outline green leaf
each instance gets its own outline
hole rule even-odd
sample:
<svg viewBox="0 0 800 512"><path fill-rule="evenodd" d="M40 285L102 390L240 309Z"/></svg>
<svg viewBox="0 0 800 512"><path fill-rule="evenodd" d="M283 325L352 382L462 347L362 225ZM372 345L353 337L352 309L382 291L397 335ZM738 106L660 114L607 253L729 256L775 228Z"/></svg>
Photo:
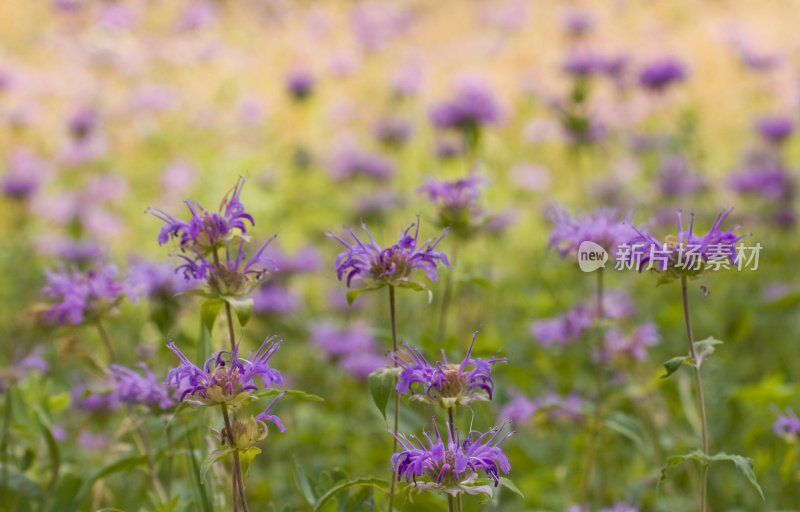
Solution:
<svg viewBox="0 0 800 512"><path fill-rule="evenodd" d="M360 490L353 492L349 499L341 501L335 512L368 512L374 510L373 490L372 487L364 486Z"/></svg>
<svg viewBox="0 0 800 512"><path fill-rule="evenodd" d="M148 457L145 455L137 456L139 455L124 458L102 467L91 474L88 478L84 480L77 495L82 498L95 481L119 472L126 471L147 463Z"/></svg>
<svg viewBox="0 0 800 512"><path fill-rule="evenodd" d="M44 495L42 488L37 484L29 479L15 468L7 464L3 466L0 462L0 486L4 487L14 492L19 495L29 499L41 499Z"/></svg>
<svg viewBox="0 0 800 512"><path fill-rule="evenodd" d="M53 435L47 415L37 403L33 408L36 413L38 421L43 432L48 446L51 468L50 467L51 475L47 486L48 490L52 490L57 482L61 462L60 451L58 445Z"/></svg>
<svg viewBox="0 0 800 512"><path fill-rule="evenodd" d="M399 281L397 284L398 287L412 289L410 290L427 292L428 296L428 303L430 304L433 299L433 295L432 291L422 284L414 281Z"/></svg>
<svg viewBox="0 0 800 512"><path fill-rule="evenodd" d="M665 379L669 377L679 369L683 364L687 364L691 365L693 360L688 356L678 356L674 357L663 363L667 373L666 373L659 378Z"/></svg>
<svg viewBox="0 0 800 512"><path fill-rule="evenodd" d="M646 444L643 436L641 432L642 428L638 419L630 415L620 412L613 412L606 418L604 422L607 427L623 435L632 441L640 452L644 452L646 448Z"/></svg>
<svg viewBox="0 0 800 512"><path fill-rule="evenodd" d="M379 286L371 287L349 290L346 296L348 303L351 307L355 299L363 293L375 291L381 289L384 285Z"/></svg>
<svg viewBox="0 0 800 512"><path fill-rule="evenodd" d="M753 460L739 455L734 455L721 452L714 455L708 456L698 450L696 450L683 455L670 456L667 460L667 464L661 468L661 473L660 482L664 480L669 469L679 465L690 459L709 464L718 461L731 461L735 466L747 479L758 492L762 499L766 499L758 483L753 468Z"/></svg>
<svg viewBox="0 0 800 512"><path fill-rule="evenodd" d="M378 488L386 492L388 485L386 481L371 477L367 478L359 478L339 484L330 489L322 495L313 507L313 512L318 512L322 510L324 505L338 493L346 489L357 486L369 486Z"/></svg>
<svg viewBox="0 0 800 512"><path fill-rule="evenodd" d="M232 448L223 448L214 450L208 454L200 466L200 478L204 479L206 475L213 465L215 463L234 451Z"/></svg>
<svg viewBox="0 0 800 512"><path fill-rule="evenodd" d="M210 334L212 332L214 324L221 308L224 302L221 298L209 298L201 304L201 317L202 323Z"/></svg>
<svg viewBox="0 0 800 512"><path fill-rule="evenodd" d="M44 512L73 512L77 511L80 505L77 498L78 492L81 486L82 482L81 478L73 474L68 473L62 475L59 479L58 484L54 491L48 493L46 497L48 501Z"/></svg>
<svg viewBox="0 0 800 512"><path fill-rule="evenodd" d="M696 364L698 368L702 365L702 363L706 357L712 354L715 350L715 346L723 343L723 342L712 337L708 337L708 338L694 343L697 356L697 360Z"/></svg>
<svg viewBox="0 0 800 512"><path fill-rule="evenodd" d="M373 402L378 409L386 422L386 408L389 399L395 387L395 379L399 372L399 368L393 368L385 367L374 371L369 375L368 380L369 387Z"/></svg>
<svg viewBox="0 0 800 512"><path fill-rule="evenodd" d="M230 296L222 296L221 298L231 306L235 312L239 321L240 326L243 327L247 324L252 315L254 302L252 298L248 297Z"/></svg>
<svg viewBox="0 0 800 512"><path fill-rule="evenodd" d="M205 487L203 484L203 479L200 474L200 469L195 455L191 437L187 437L188 448L187 453L189 459L192 478L192 486L203 512L213 512L213 503L209 497Z"/></svg>
<svg viewBox="0 0 800 512"><path fill-rule="evenodd" d="M524 495L513 482L512 480L506 477L501 476L499 479L499 484L506 488L510 490L524 499Z"/></svg>
<svg viewBox="0 0 800 512"><path fill-rule="evenodd" d="M310 480L296 459L295 460L295 465L294 478L295 484L305 499L308 504L313 506L316 502L316 498L314 494Z"/></svg>

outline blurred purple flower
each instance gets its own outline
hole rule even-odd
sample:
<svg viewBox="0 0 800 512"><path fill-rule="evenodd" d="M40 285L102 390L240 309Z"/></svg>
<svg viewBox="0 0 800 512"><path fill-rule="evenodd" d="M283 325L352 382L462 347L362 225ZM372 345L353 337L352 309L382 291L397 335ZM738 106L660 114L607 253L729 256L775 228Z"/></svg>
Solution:
<svg viewBox="0 0 800 512"><path fill-rule="evenodd" d="M397 243L385 249L380 247L363 223L362 227L369 237L369 242L365 243L358 238L351 228L344 229L354 239L352 245L333 233L327 233L328 236L338 241L347 249L338 255L335 262L335 268L340 281L346 277L347 286L351 287L354 277L364 281L369 285L401 285L408 282L412 272L416 269L423 270L429 279L435 282L438 278L436 271L440 264L450 269L446 254L434 250L436 246L449 231L447 228L438 239L428 239L418 249L419 219L403 231ZM409 233L411 228L416 228L413 237Z"/></svg>
<svg viewBox="0 0 800 512"><path fill-rule="evenodd" d="M71 391L71 401L72 407L85 411L92 412L109 412L114 410L119 407L120 401L109 381L105 382L88 387L82 382L77 382L73 384Z"/></svg>
<svg viewBox="0 0 800 512"><path fill-rule="evenodd" d="M472 352L477 334L475 331L468 351L463 361L459 364L448 362L443 349L441 361L432 366L420 352L405 344L405 350L392 354L391 359L402 369L396 387L398 393L403 394L411 391L410 399L429 403L439 403L446 410L457 405L466 405L473 401L492 400L494 385L491 375L491 365L500 362L508 362L507 358L497 358L496 354L488 359L472 358ZM420 384L419 393L413 389L416 384Z"/></svg>
<svg viewBox="0 0 800 512"><path fill-rule="evenodd" d="M387 146L399 146L406 142L413 132L413 125L407 120L394 117L381 117L373 127L373 134L376 139Z"/></svg>
<svg viewBox="0 0 800 512"><path fill-rule="evenodd" d="M215 23L219 17L219 7L215 2L207 0L191 0L185 4L175 24L176 30L183 32L188 32L195 31Z"/></svg>
<svg viewBox="0 0 800 512"><path fill-rule="evenodd" d="M168 386L162 381L156 379L145 363L139 363L139 367L143 370L144 376L128 368L113 363L108 371L113 388L113 392L120 401L129 404L153 405L162 410L170 409L176 405L175 390Z"/></svg>
<svg viewBox="0 0 800 512"><path fill-rule="evenodd" d="M345 138L338 144L329 164L328 169L332 178L338 181L346 180L356 175L361 175L380 180L386 180L392 177L396 170L394 162L389 158L379 153L369 151L359 147L353 140Z"/></svg>
<svg viewBox="0 0 800 512"><path fill-rule="evenodd" d="M626 335L618 328L609 330L605 335L605 348L610 356L625 357L631 358L640 361L644 361L647 357L647 348L659 344L660 338L656 326L652 323L645 323L635 328L630 334Z"/></svg>
<svg viewBox="0 0 800 512"><path fill-rule="evenodd" d="M484 124L495 124L501 120L501 108L487 82L479 76L463 76L455 84L453 96L448 100L439 103L433 106L430 111L430 118L435 127L444 129L451 128L468 131L478 130Z"/></svg>
<svg viewBox="0 0 800 512"><path fill-rule="evenodd" d="M390 87L394 94L400 98L413 96L419 93L423 78L422 68L417 65L409 63L395 69L390 79Z"/></svg>
<svg viewBox="0 0 800 512"><path fill-rule="evenodd" d="M530 324L530 333L539 344L546 347L556 344L563 346L580 338L584 331L593 325L595 317L591 308L579 303L577 306L563 315L554 318L536 321Z"/></svg>
<svg viewBox="0 0 800 512"><path fill-rule="evenodd" d="M601 512L639 512L639 509L631 505L626 502L617 502L611 507L607 507L603 508Z"/></svg>
<svg viewBox="0 0 800 512"><path fill-rule="evenodd" d="M300 306L300 299L284 286L276 283L268 283L252 293L253 303L253 311L262 313L285 314L296 311Z"/></svg>
<svg viewBox="0 0 800 512"><path fill-rule="evenodd" d="M678 155L668 155L661 163L658 176L658 183L660 192L664 195L673 197L677 196L690 195L705 190L707 186L706 182L700 176L692 175L690 171L688 160L684 156Z"/></svg>
<svg viewBox="0 0 800 512"><path fill-rule="evenodd" d="M404 478L409 483L413 480L415 488L437 490L455 496L465 492L471 494L492 494L492 488L486 485L473 485L477 477L477 471L482 470L493 480L496 488L499 484L500 472L507 473L511 470L509 460L498 446L515 432L510 432L498 439L506 425L490 430L483 434L472 430L462 443L457 428L453 439L447 422L448 441L446 445L441 437L434 417L434 428L435 438L431 439L426 432L422 432L428 443L427 448L420 439L413 435L393 434L403 449L392 456L392 465L399 481ZM418 482L417 477L426 477L430 482Z"/></svg>
<svg viewBox="0 0 800 512"><path fill-rule="evenodd" d="M682 81L688 77L688 71L683 61L673 57L663 57L651 61L645 64L642 68L639 74L639 84L645 89L655 92L662 92L670 85Z"/></svg>
<svg viewBox="0 0 800 512"><path fill-rule="evenodd" d="M781 161L773 156L759 153L755 153L748 156L743 167L731 174L728 179L728 187L740 193L748 193L759 194L768 200L775 200L792 196L793 190L793 182L792 177Z"/></svg>
<svg viewBox="0 0 800 512"><path fill-rule="evenodd" d="M601 55L585 50L572 50L566 57L562 63L562 71L567 74L578 77L587 77L604 72L606 69L606 59Z"/></svg>
<svg viewBox="0 0 800 512"><path fill-rule="evenodd" d="M595 24L594 16L588 11L574 8L570 8L562 12L561 19L561 23L564 29L570 36L577 37L581 37L589 33L594 28Z"/></svg>
<svg viewBox="0 0 800 512"><path fill-rule="evenodd" d="M280 384L283 380L280 372L269 367L268 361L281 345L280 341L273 343L274 336L266 339L255 353L250 352L247 358L240 358L238 354L239 344L235 346L233 352L223 351L212 355L205 363L202 370L189 361L183 353L171 342L166 345L179 359L181 363L177 368L170 369L166 382L177 390L181 402L186 401L195 405L214 405L224 403L238 405L256 398L249 393L259 390L254 380L256 376L262 378L264 389L270 389L273 384ZM270 421L276 424L281 432L286 431L279 418L268 414L273 403L265 411L256 417L257 420Z"/></svg>
<svg viewBox="0 0 800 512"><path fill-rule="evenodd" d="M479 185L485 185L489 183L488 179L475 175L464 178L450 181L438 181L430 177L427 183L417 188L417 192L427 194L428 198L436 205L439 211L439 219L441 227L450 227L456 235L466 236L472 233L484 219L485 212L479 203L480 193Z"/></svg>
<svg viewBox="0 0 800 512"><path fill-rule="evenodd" d="M75 140L83 140L89 138L97 129L100 123L100 116L97 108L86 106L81 106L71 114L67 121L67 127L70 134Z"/></svg>
<svg viewBox="0 0 800 512"><path fill-rule="evenodd" d="M84 273L73 268L68 270L63 266L56 272L46 269L47 284L42 291L49 297L60 301L51 305L44 315L44 320L48 323L71 324L80 324L86 321L90 321L112 310L117 304L125 290L123 284L117 280L117 268L113 265L106 265Z"/></svg>
<svg viewBox="0 0 800 512"><path fill-rule="evenodd" d="M788 117L779 115L761 117L756 123L755 127L759 134L767 141L776 144L781 144L794 133L796 126L794 120Z"/></svg>
<svg viewBox="0 0 800 512"><path fill-rule="evenodd" d="M2 191L5 196L17 199L27 199L36 192L50 167L48 163L30 150L22 147L13 149L8 156L7 170L2 179Z"/></svg>
<svg viewBox="0 0 800 512"><path fill-rule="evenodd" d="M81 447L87 450L91 451L104 449L110 444L111 440L110 436L106 433L94 434L87 430L81 430L76 439L76 443Z"/></svg>
<svg viewBox="0 0 800 512"><path fill-rule="evenodd" d="M50 365L43 356L44 349L44 345L35 345L24 357L18 347L15 352L14 356L9 366L5 368L0 368L0 392L4 392L13 383L24 380L29 370L35 370L41 373L45 373L50 369Z"/></svg>
<svg viewBox="0 0 800 512"><path fill-rule="evenodd" d="M376 347L377 343L367 327L360 323L355 323L345 327L338 327L331 323L323 322L312 326L309 342L320 349L327 359L336 359L342 368L355 377L363 379L379 368L386 366L388 359L384 356L377 353Z"/></svg>
<svg viewBox="0 0 800 512"><path fill-rule="evenodd" d="M593 215L583 213L573 218L562 208L556 204L548 213L548 217L554 224L549 237L549 247L554 247L561 257L573 254L577 260L577 251L581 243L585 241L591 241L603 247L614 259L619 245L627 241L636 234L631 223L631 214L619 219L615 209L600 209Z"/></svg>
<svg viewBox="0 0 800 512"><path fill-rule="evenodd" d="M356 38L365 50L370 51L378 50L407 30L411 25L414 19L412 11L398 4L373 1L365 1L354 4L350 12L350 21L353 33Z"/></svg>
<svg viewBox="0 0 800 512"><path fill-rule="evenodd" d="M532 400L519 393L514 393L511 400L502 408L498 416L503 420L509 420L513 423L521 423L528 420L540 411L545 412L548 420L554 423L566 422L580 422L583 418L581 411L585 401L578 395L573 393L563 396L550 392L540 399Z"/></svg>
<svg viewBox="0 0 800 512"><path fill-rule="evenodd" d="M773 425L773 430L776 435L789 436L800 436L800 421L792 409L786 408L784 416L778 410L777 415L777 419Z"/></svg>
<svg viewBox="0 0 800 512"><path fill-rule="evenodd" d="M156 298L166 299L189 290L201 284L199 281L188 280L177 274L173 266L168 263L158 264L138 258L132 260L128 267L127 277L125 285L130 299L145 298L151 299Z"/></svg>

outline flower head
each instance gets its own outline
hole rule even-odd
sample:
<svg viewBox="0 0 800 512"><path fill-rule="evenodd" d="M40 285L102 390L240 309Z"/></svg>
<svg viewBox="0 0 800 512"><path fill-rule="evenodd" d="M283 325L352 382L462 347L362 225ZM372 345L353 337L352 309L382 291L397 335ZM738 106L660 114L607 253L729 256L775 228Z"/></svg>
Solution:
<svg viewBox="0 0 800 512"><path fill-rule="evenodd" d="M671 84L684 80L689 75L685 65L681 60L670 57L665 57L647 63L642 69L639 75L639 84L645 89L655 92L662 92Z"/></svg>
<svg viewBox="0 0 800 512"><path fill-rule="evenodd" d="M455 91L452 98L433 106L430 112L431 121L435 127L445 129L456 129L470 134L479 130L482 125L498 123L501 118L501 109L493 93L487 84L478 77L465 77L456 83Z"/></svg>
<svg viewBox="0 0 800 512"><path fill-rule="evenodd" d="M791 118L783 116L777 115L775 116L766 116L759 119L755 126L759 134L767 141L777 144L781 144L792 135L796 128L795 123Z"/></svg>
<svg viewBox="0 0 800 512"><path fill-rule="evenodd" d="M93 320L106 313L112 311L119 301L124 291L124 285L117 280L117 268L113 265L107 265L85 272L81 272L74 268L68 269L62 266L57 272L46 270L47 284L42 290L49 298L60 300L51 306L44 314L44 320L49 323L70 324L80 324L84 322Z"/></svg>
<svg viewBox="0 0 800 512"><path fill-rule="evenodd" d="M482 434L472 430L462 443L458 431L454 428L455 440L448 423L448 441L444 442L434 421L434 440L424 431L423 435L427 442L427 446L416 436L397 435L393 434L403 449L392 456L392 465L397 474L398 481L404 478L407 483L413 481L417 489L432 489L441 491L455 496L461 493L478 494L492 494L492 489L487 485L474 485L478 477L477 471L482 470L494 481L494 487L498 486L500 472L506 473L510 472L510 462L499 446L506 439L515 432L512 431L499 438L506 424ZM424 477L429 481L423 482L417 481L417 477Z"/></svg>
<svg viewBox="0 0 800 512"><path fill-rule="evenodd" d="M631 222L631 215L618 219L615 209L600 209L594 215L584 214L572 218L563 208L557 206L550 211L548 216L555 226L550 231L549 246L554 248L563 258L569 254L577 254L578 247L585 241L591 241L603 247L613 258L616 254L617 247L635 235Z"/></svg>
<svg viewBox="0 0 800 512"><path fill-rule="evenodd" d="M479 204L480 192L479 185L488 184L488 179L473 175L466 178L450 181L438 181L434 179L429 179L428 183L419 187L418 192L427 194L430 200L436 204L439 209L439 216L440 224L444 227L450 227L458 236L466 236L472 233L480 223L485 213L483 208Z"/></svg>
<svg viewBox="0 0 800 512"><path fill-rule="evenodd" d="M678 235L668 235L663 243L645 230L634 228L637 234L630 242L629 250L625 255L639 270L652 269L662 273L662 278L666 280L681 276L695 276L701 274L708 262L717 263L721 266L727 265L728 260L732 265L737 263L737 249L734 244L746 235L737 235L733 232L738 226L729 231L721 231L721 225L732 210L728 209L718 214L709 232L701 236L694 233L694 213L692 213L688 229L684 230L681 212L678 212Z"/></svg>
<svg viewBox="0 0 800 512"><path fill-rule="evenodd" d="M777 413L777 419L773 425L773 430L776 435L791 436L800 436L800 420L791 408L787 408L784 415Z"/></svg>
<svg viewBox="0 0 800 512"><path fill-rule="evenodd" d="M137 365L143 370L144 376L131 369L113 363L108 372L117 398L124 403L152 405L164 410L173 407L177 402L174 396L175 391L162 381L155 378L148 366L144 362Z"/></svg>
<svg viewBox="0 0 800 512"><path fill-rule="evenodd" d="M346 279L347 286L350 287L354 278L360 278L365 284L374 286L393 285L402 286L410 282L410 277L415 269L423 270L431 281L435 281L439 278L436 272L440 264L450 269L446 254L433 250L450 229L445 229L443 234L436 240L430 239L418 247L419 217L417 223L413 223L401 233L400 238L396 244L384 249L379 246L363 223L362 227L369 237L369 241L365 243L349 228L344 228L354 240L352 244L331 233L326 234L347 248L336 257L335 266L339 280ZM416 227L415 234L411 235L410 230Z"/></svg>
<svg viewBox="0 0 800 512"><path fill-rule="evenodd" d="M280 372L271 368L268 363L271 356L280 348L281 342L272 342L275 337L270 337L265 340L257 351L249 353L247 358L240 358L238 354L238 343L232 352L222 351L211 356L205 363L202 369L195 366L171 341L166 345L179 358L181 365L170 370L167 377L167 383L177 389L180 401L186 401L198 405L214 405L224 403L236 407L256 398L251 393L258 390L254 378L261 377L265 389L269 389L274 384L279 384L283 381ZM279 418L268 414L272 404L255 419L259 420L268 420L274 422L282 432L285 430Z"/></svg>
<svg viewBox="0 0 800 512"><path fill-rule="evenodd" d="M398 393L405 393L412 389L412 399L441 404L443 408L449 409L455 405L464 405L477 400L492 400L494 385L491 375L491 365L500 362L507 362L507 358L498 358L493 356L487 360L472 357L472 352L477 335L477 331L473 336L469 349L461 364L449 363L442 350L443 361L431 365L420 352L407 345L405 351L392 354L392 358L402 370L396 388ZM412 386L420 384L422 393L413 393Z"/></svg>

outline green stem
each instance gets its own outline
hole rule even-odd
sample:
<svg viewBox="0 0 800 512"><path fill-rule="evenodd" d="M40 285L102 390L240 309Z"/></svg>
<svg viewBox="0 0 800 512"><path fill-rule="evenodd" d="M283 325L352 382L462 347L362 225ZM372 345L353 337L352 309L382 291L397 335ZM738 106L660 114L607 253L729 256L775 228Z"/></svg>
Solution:
<svg viewBox="0 0 800 512"><path fill-rule="evenodd" d="M231 355L234 352L236 343L235 342L235 334L232 317L232 313L230 304L226 300L225 305L227 318L229 329L229 333L231 349Z"/></svg>
<svg viewBox="0 0 800 512"><path fill-rule="evenodd" d="M163 504L167 503L169 498L157 475L149 436L146 430L134 413L130 405L126 405L126 410L131 421L136 430L142 445L141 448L147 458L148 473L153 483L156 493Z"/></svg>
<svg viewBox="0 0 800 512"><path fill-rule="evenodd" d="M103 343L108 353L110 363L115 363L115 356L108 337L107 334L100 321L98 319L95 323L100 336Z"/></svg>
<svg viewBox="0 0 800 512"><path fill-rule="evenodd" d="M226 404L221 403L226 432L228 433L229 446L233 449L233 502L236 503L237 495L236 491L237 487L242 506L244 512L249 512L244 487L241 467L238 450L236 446Z"/></svg>
<svg viewBox="0 0 800 512"><path fill-rule="evenodd" d="M12 410L11 412L12 404L11 386L10 383L5 391L4 410L3 420L2 439L0 442L0 462L2 462L2 471L3 483L8 482L7 452L8 448L8 442L9 428L11 421ZM6 497L7 485L2 485L2 494L0 494L3 503L7 503Z"/></svg>
<svg viewBox="0 0 800 512"><path fill-rule="evenodd" d="M691 358L692 359L695 379L697 389L701 420L701 428L703 448L703 452L707 457L709 454L709 444L708 435L707 418L704 395L702 385L699 361L695 350L689 310L688 300L687 279L685 275L681 277L684 316ZM709 462L705 459L701 464L700 499L700 512L706 512L707 508L707 478Z"/></svg>
<svg viewBox="0 0 800 512"><path fill-rule="evenodd" d="M596 393L594 403L594 411L581 487L581 504L588 509L589 505L589 496L596 458L602 419L602 406L604 395L604 389L606 377L606 352L604 336L601 332L598 338L598 361L596 365ZM599 321L604 318L604 300L603 269L599 268L597 275L597 313Z"/></svg>
<svg viewBox="0 0 800 512"><path fill-rule="evenodd" d="M448 500L449 512L456 512L454 505L454 499L452 495L448 494Z"/></svg>
<svg viewBox="0 0 800 512"><path fill-rule="evenodd" d="M389 284L389 301L393 351L395 354L398 350L396 320L395 287ZM392 454L397 452L397 436L399 424L399 395L394 388L394 407L393 446ZM396 487L396 481L394 468L392 468L392 473L390 481L390 487L388 507L388 511L392 512L394 503L394 499ZM395 360L394 367L399 366ZM394 380L396 386L397 376Z"/></svg>

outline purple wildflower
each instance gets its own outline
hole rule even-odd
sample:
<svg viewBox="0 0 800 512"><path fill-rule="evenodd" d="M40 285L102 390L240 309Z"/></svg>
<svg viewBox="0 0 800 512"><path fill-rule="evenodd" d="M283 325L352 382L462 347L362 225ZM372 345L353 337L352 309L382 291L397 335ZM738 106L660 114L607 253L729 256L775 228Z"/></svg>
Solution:
<svg viewBox="0 0 800 512"><path fill-rule="evenodd" d="M624 255L630 263L640 271L646 269L653 269L666 274L666 279L683 275L693 276L702 273L705 263L717 264L717 268L726 266L728 261L735 265L737 261L737 250L734 244L746 235L735 235L733 232L738 226L729 231L721 231L721 225L733 209L728 209L718 214L709 232L701 236L694 233L694 214L692 212L688 230L684 231L681 212L678 212L678 235L668 235L663 243L658 241L647 231L634 228L638 235L631 239Z"/></svg>
<svg viewBox="0 0 800 512"><path fill-rule="evenodd" d="M159 244L165 244L171 237L178 239L181 250L192 249L203 255L216 251L217 248L234 243L238 239L248 240L247 231L247 222L254 226L253 216L246 212L240 200L240 194L246 179L240 177L233 189L226 194L222 201L218 212L212 212L207 210L196 201L187 200L186 204L192 216L188 221L179 220L163 211L158 209L150 208L148 212L166 223L159 235L158 240Z"/></svg>
<svg viewBox="0 0 800 512"><path fill-rule="evenodd" d="M265 313L284 314L296 311L300 306L300 301L297 296L284 286L280 284L270 282L252 293L252 297L254 302L253 309L256 312Z"/></svg>
<svg viewBox="0 0 800 512"><path fill-rule="evenodd" d="M728 181L728 187L740 193L746 193L759 194L768 200L775 200L792 196L793 190L793 182L792 177L780 159L759 152L751 154L747 157L744 167L730 175Z"/></svg>
<svg viewBox="0 0 800 512"><path fill-rule="evenodd" d="M336 150L330 161L328 168L333 179L340 181L359 175L370 177L379 180L386 180L392 177L396 170L394 162L389 158L380 153L363 149L352 140L347 139L338 144Z"/></svg>
<svg viewBox="0 0 800 512"><path fill-rule="evenodd" d="M688 160L684 157L679 155L670 155L664 159L661 163L658 176L658 183L660 191L664 195L673 197L693 194L705 190L707 186L706 182L699 176L694 175L690 172Z"/></svg>
<svg viewBox="0 0 800 512"><path fill-rule="evenodd" d="M83 382L77 382L72 386L71 395L71 400L72 406L78 409L90 412L107 412L115 410L119 406L120 401L118 396L109 382L98 384L88 387Z"/></svg>
<svg viewBox="0 0 800 512"><path fill-rule="evenodd" d="M514 393L511 400L500 410L499 417L505 420L509 420L513 423L520 423L526 421L540 412L546 413L546 419L552 423L575 422L580 422L583 418L581 411L585 401L578 395L573 393L563 396L550 391L544 397L532 400L519 393Z"/></svg>
<svg viewBox="0 0 800 512"><path fill-rule="evenodd" d="M47 163L33 152L26 148L16 148L10 152L8 159L8 171L2 176L2 191L5 196L17 199L26 199L30 197L37 191L43 178L49 167Z"/></svg>
<svg viewBox="0 0 800 512"><path fill-rule="evenodd" d="M583 304L579 304L563 315L558 317L536 321L530 324L530 331L532 335L542 346L546 347L556 344L563 346L580 338L584 331L594 325L594 320L595 316L592 309Z"/></svg>
<svg viewBox="0 0 800 512"><path fill-rule="evenodd" d="M324 322L312 327L310 339L311 344L320 348L325 357L329 359L336 359L342 368L355 377L363 379L379 368L386 366L388 358L379 354L376 348L377 343L364 324L357 323L344 327L338 327L332 324Z"/></svg>
<svg viewBox="0 0 800 512"><path fill-rule="evenodd" d="M110 368L109 373L116 396L122 403L152 405L164 410L171 408L175 405L174 390L169 387L162 381L156 379L146 364L140 362L138 366L143 370L144 376L128 368L113 363Z"/></svg>
<svg viewBox="0 0 800 512"><path fill-rule="evenodd" d="M777 419L773 425L773 430L776 435L787 436L800 436L800 421L792 409L788 408L785 411L785 415L781 415L778 411Z"/></svg>
<svg viewBox="0 0 800 512"><path fill-rule="evenodd" d="M671 84L684 80L689 75L685 65L681 60L671 57L664 57L652 61L644 65L639 75L639 83L643 88L653 92L662 92Z"/></svg>
<svg viewBox="0 0 800 512"><path fill-rule="evenodd" d="M549 246L554 248L563 258L569 254L576 254L581 242L588 241L596 243L608 251L612 258L616 255L617 247L636 234L631 225L631 215L618 219L615 209L600 209L594 215L582 214L577 217L573 218L559 205L549 211L548 217L555 224L550 233Z"/></svg>
<svg viewBox="0 0 800 512"><path fill-rule="evenodd" d="M767 141L778 145L782 143L794 133L796 127L795 123L791 118L778 115L773 116L764 116L757 121L755 127L759 134Z"/></svg>
<svg viewBox="0 0 800 512"><path fill-rule="evenodd" d="M641 361L645 360L647 356L647 348L655 345L659 343L660 339L656 326L652 323L646 323L637 327L630 334L626 335L619 329L611 329L605 335L605 349L611 356L626 357Z"/></svg>
<svg viewBox="0 0 800 512"><path fill-rule="evenodd" d="M403 231L397 243L385 249L381 248L363 223L362 227L369 237L368 243L361 241L351 229L345 228L355 242L351 244L331 233L326 234L345 246L346 250L337 256L335 266L339 280L346 278L347 287L351 287L354 278L358 278L369 286L397 285L402 286L409 281L412 271L416 269L423 270L431 281L435 281L439 278L436 272L440 264L451 269L446 254L434 250L436 246L449 231L447 228L437 240L429 239L418 248L419 218ZM408 233L416 226L414 236Z"/></svg>
<svg viewBox="0 0 800 512"><path fill-rule="evenodd" d="M475 230L484 215L484 210L478 203L480 192L479 185L485 185L489 183L487 179L476 175L452 181L438 181L434 179L429 179L428 183L419 187L416 192L425 193L428 197L439 209L439 219L442 227L451 227L454 233L460 236L467 236Z"/></svg>
<svg viewBox="0 0 800 512"><path fill-rule="evenodd" d="M595 20L593 15L589 11L572 8L562 12L561 19L561 23L564 29L570 36L577 37L581 37L589 33L595 27Z"/></svg>
<svg viewBox="0 0 800 512"><path fill-rule="evenodd" d="M607 507L603 508L601 512L639 512L639 509L631 505L626 502L617 502L611 507Z"/></svg>
<svg viewBox="0 0 800 512"><path fill-rule="evenodd" d="M166 345L179 358L181 365L169 371L166 382L177 390L180 402L185 401L197 405L214 405L224 403L234 406L241 405L256 398L249 393L259 390L254 377L261 377L265 389L269 389L274 384L279 384L283 381L280 372L271 368L268 363L269 358L282 346L280 341L273 343L274 337L268 337L257 351L249 353L247 358L238 357L239 343L232 352L224 351L212 355L205 363L202 369L195 366L171 341ZM274 402L255 419L271 421L276 424L281 432L286 431L279 418L268 413Z"/></svg>
<svg viewBox="0 0 800 512"><path fill-rule="evenodd" d="M407 141L413 131L413 126L409 121L401 118L389 117L383 117L376 122L373 128L373 134L376 139L387 146L400 146Z"/></svg>
<svg viewBox="0 0 800 512"><path fill-rule="evenodd" d="M448 437L447 445L441 437L434 419L434 440L424 431L423 435L428 443L427 447L417 436L395 435L403 450L392 455L392 465L397 474L398 481L404 478L407 483L413 481L417 490L428 489L439 490L454 496L465 492L471 494L492 494L492 489L487 485L473 485L477 479L477 471L482 470L498 485L500 472L506 473L510 472L510 462L499 446L506 439L515 432L510 432L498 439L505 426L490 430L484 433L473 431L462 442L457 428L454 440L448 423ZM426 477L430 482L418 482L417 477Z"/></svg>
<svg viewBox="0 0 800 512"><path fill-rule="evenodd" d="M483 125L498 123L501 118L501 109L490 88L485 82L477 77L466 77L456 83L453 97L449 100L445 101L433 106L430 112L431 122L438 128L453 128L470 132L477 130Z"/></svg>
<svg viewBox="0 0 800 512"><path fill-rule="evenodd" d="M596 74L603 73L606 69L606 59L600 55L589 51L573 51L569 53L562 63L562 71L570 76L586 78Z"/></svg>
<svg viewBox="0 0 800 512"><path fill-rule="evenodd" d="M403 394L412 390L411 399L441 404L443 408L448 409L456 405L465 405L476 400L492 400L494 385L491 374L491 365L500 362L508 362L507 358L497 358L496 354L488 359L472 358L472 352L478 333L475 331L468 351L461 364L449 363L443 349L441 362L431 365L420 352L405 344L406 350L392 355L392 360L402 369L396 386L397 392ZM416 394L412 388L416 384L420 385L420 392Z"/></svg>
<svg viewBox="0 0 800 512"><path fill-rule="evenodd" d="M60 301L52 306L44 313L44 320L49 323L70 324L80 324L86 321L91 321L112 310L118 303L124 291L124 285L117 280L117 268L113 265L106 265L94 270L83 273L74 268L69 270L62 266L57 273L46 269L47 284L42 291L51 298Z"/></svg>
<svg viewBox="0 0 800 512"><path fill-rule="evenodd" d="M187 280L176 274L174 268L169 263L158 264L142 259L134 259L129 264L126 282L127 291L130 299L134 301L138 298L159 299L169 299L176 295L193 288L201 283L191 280Z"/></svg>
<svg viewBox="0 0 800 512"><path fill-rule="evenodd" d="M35 345L26 356L22 356L18 348L15 354L10 365L5 368L0 368L0 392L4 392L8 388L11 383L22 381L26 376L29 370L35 370L41 373L47 372L50 367L49 363L43 358L44 347L41 345Z"/></svg>

